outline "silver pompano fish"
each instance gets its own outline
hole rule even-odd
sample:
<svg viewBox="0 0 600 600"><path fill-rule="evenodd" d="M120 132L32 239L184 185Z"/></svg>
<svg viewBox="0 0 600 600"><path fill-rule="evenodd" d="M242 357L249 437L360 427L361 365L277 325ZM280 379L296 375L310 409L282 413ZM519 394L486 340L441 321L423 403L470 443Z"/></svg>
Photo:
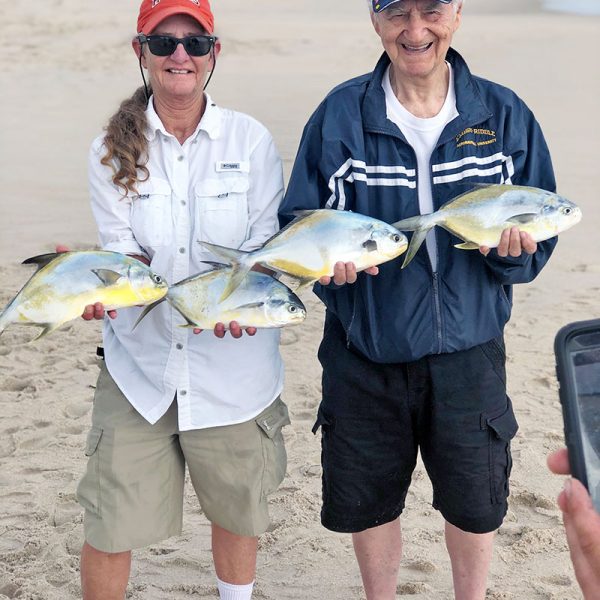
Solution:
<svg viewBox="0 0 600 600"><path fill-rule="evenodd" d="M571 227L581 220L581 210L574 203L554 193L534 187L505 185L478 185L474 189L451 200L434 213L413 217L394 223L397 228L406 231L414 231L403 265L403 269L412 260L431 228L437 224L465 241L455 247L468 250L486 246L490 248L498 246L502 231L516 226L522 231L529 233L536 242L546 240Z"/></svg>
<svg viewBox="0 0 600 600"><path fill-rule="evenodd" d="M55 254L46 254L27 259L22 264L36 264L38 269L0 315L0 335L10 323L42 326L43 330L36 340L51 332L63 324L80 316L86 305L102 302L107 310L147 304L156 301L167 293L168 287L163 279L140 261L120 253L104 251L75 251Z"/></svg>
<svg viewBox="0 0 600 600"><path fill-rule="evenodd" d="M231 276L231 268L224 267L192 276L171 286L165 298L147 307L140 316L134 327L157 305L166 299L186 320L184 327L207 329L212 329L218 323L224 323L227 327L231 321L235 321L242 327L275 328L302 322L307 314L302 302L287 286L270 276L256 271L250 271L236 290L223 301L219 300Z"/></svg>
<svg viewBox="0 0 600 600"><path fill-rule="evenodd" d="M407 238L393 226L379 220L357 213L327 209L293 212L297 218L270 239L259 249L248 253L202 242L212 253L232 264L232 277L225 290L222 299L226 298L240 283L253 265L259 264L300 280L300 286L308 285L323 276L332 276L336 261L353 262L358 271L392 260L404 252L408 246Z"/></svg>

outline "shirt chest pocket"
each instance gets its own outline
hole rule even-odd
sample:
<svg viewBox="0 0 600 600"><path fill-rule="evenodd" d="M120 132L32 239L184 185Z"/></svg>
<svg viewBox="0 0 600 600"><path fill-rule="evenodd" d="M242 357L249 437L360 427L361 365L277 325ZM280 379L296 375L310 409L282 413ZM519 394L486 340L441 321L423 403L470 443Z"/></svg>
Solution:
<svg viewBox="0 0 600 600"><path fill-rule="evenodd" d="M139 244L145 248L156 248L165 246L170 244L173 236L173 221L171 201L172 191L168 181L157 178L152 178L137 185L138 195L133 197L130 220L132 231Z"/></svg>
<svg viewBox="0 0 600 600"><path fill-rule="evenodd" d="M217 179L206 179L195 186L195 199L197 216L196 223L197 241L204 241L231 248L239 248L247 238L249 222L248 209L248 198L249 180L247 176L240 176ZM202 250L201 244L197 244L199 250Z"/></svg>

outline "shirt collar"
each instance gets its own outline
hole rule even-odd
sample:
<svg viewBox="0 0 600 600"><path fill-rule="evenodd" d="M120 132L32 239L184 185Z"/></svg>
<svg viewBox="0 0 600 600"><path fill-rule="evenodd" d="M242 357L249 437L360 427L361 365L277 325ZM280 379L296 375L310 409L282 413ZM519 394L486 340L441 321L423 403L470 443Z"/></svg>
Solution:
<svg viewBox="0 0 600 600"><path fill-rule="evenodd" d="M222 111L212 100L210 96L205 93L206 105L204 113L194 133L190 136L192 140L196 138L203 129L212 140L218 139L221 131ZM153 96L151 96L145 112L147 121L146 138L150 143L155 139L157 132L161 132L164 136L173 136L165 128L153 105Z"/></svg>

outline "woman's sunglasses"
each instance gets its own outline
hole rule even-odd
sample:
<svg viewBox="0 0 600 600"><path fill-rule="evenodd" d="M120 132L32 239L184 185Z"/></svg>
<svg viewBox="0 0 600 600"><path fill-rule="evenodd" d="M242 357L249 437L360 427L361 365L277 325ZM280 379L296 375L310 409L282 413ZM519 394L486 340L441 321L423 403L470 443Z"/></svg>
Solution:
<svg viewBox="0 0 600 600"><path fill-rule="evenodd" d="M193 35L180 38L168 35L148 35L141 34L136 37L141 44L147 43L150 51L153 55L163 57L172 55L176 50L177 46L181 43L189 56L199 57L208 54L215 44L217 40L216 36L198 35Z"/></svg>

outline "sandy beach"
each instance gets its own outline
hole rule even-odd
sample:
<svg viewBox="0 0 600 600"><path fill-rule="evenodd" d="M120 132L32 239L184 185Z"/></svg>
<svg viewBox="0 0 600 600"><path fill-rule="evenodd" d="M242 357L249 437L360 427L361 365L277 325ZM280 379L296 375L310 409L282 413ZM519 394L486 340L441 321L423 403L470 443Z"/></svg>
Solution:
<svg viewBox="0 0 600 600"><path fill-rule="evenodd" d="M581 206L585 219L562 237L550 264L532 284L516 287L514 313L506 329L509 390L521 428L513 444L514 462L509 513L498 534L487 599L493 600L574 600L581 597L570 562L556 497L563 481L546 469L546 455L563 445L562 419L554 370L553 339L558 328L571 321L600 317L600 208L595 177L600 149L599 78L600 17L543 12L536 0L468 0L454 45L475 73L513 88L530 106L543 127L554 160L559 192ZM24 258L52 251L58 241L76 250L95 247L97 239L88 199L86 175L87 148L121 100L141 84L137 63L129 45L135 26L138 1L106 0L100 3L59 0L31 3L0 0L4 23L0 69L0 209L0 307L4 306L30 276L29 268L19 265ZM75 488L85 465L84 448L98 366L94 351L101 339L99 323L72 322L42 341L30 345L31 329L12 327L0 339L0 599L69 600L79 597L78 555L82 544L82 512L75 499ZM370 24L364 0L281 2L212 0L223 51L208 92L218 103L253 115L271 130L289 175L303 125L324 95L339 82L371 70L380 54L380 43ZM255 598L266 600L364 600L349 536L333 534L320 526L320 439L310 433L320 398L320 367L316 358L324 311L316 298L308 291L303 296L310 314L304 324L283 331L282 345L287 371L285 396L293 421L285 430L289 461L286 479L272 498L272 529L261 538ZM188 485L183 535L135 553L128 598L138 600L217 598L210 552L209 527ZM421 464L416 470L403 519L405 550L397 591L398 599L451 600L451 573L444 543L442 518L431 506L431 487Z"/></svg>

